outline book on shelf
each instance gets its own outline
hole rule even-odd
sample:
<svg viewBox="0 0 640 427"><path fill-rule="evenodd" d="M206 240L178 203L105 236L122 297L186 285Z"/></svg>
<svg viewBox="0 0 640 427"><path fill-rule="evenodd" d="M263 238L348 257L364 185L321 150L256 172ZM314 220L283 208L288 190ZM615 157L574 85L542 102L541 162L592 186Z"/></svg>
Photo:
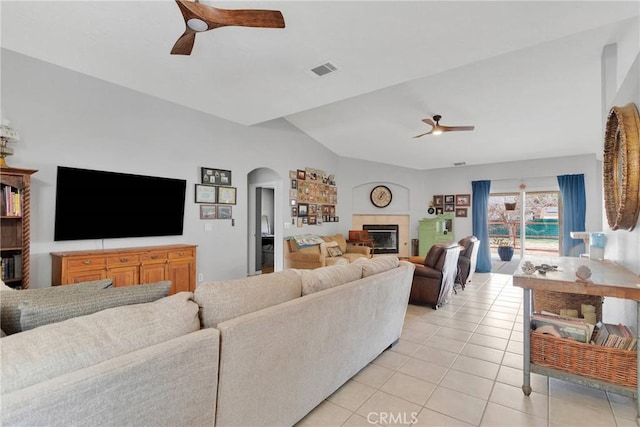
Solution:
<svg viewBox="0 0 640 427"><path fill-rule="evenodd" d="M616 325L607 323L598 323L598 329L594 338L594 344L597 345L612 348L617 348L627 350L637 350L637 334L631 329L625 325L621 324Z"/></svg>
<svg viewBox="0 0 640 427"><path fill-rule="evenodd" d="M22 190L17 188L12 187L8 185L2 185L2 196L0 210L0 214L4 216L20 216L22 212Z"/></svg>
<svg viewBox="0 0 640 427"><path fill-rule="evenodd" d="M531 317L531 328L534 332L539 333L547 334L561 338L566 338L585 343L590 342L595 326L585 322L584 319L560 316L552 313L546 313L534 313Z"/></svg>

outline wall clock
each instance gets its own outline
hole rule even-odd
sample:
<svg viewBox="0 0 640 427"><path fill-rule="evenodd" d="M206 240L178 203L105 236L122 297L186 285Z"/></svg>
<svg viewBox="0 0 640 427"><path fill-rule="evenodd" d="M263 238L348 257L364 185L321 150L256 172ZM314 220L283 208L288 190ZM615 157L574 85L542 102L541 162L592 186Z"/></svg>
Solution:
<svg viewBox="0 0 640 427"><path fill-rule="evenodd" d="M612 230L625 229L631 231L636 225L640 208L640 117L634 104L630 103L622 107L611 107L606 124L603 159L603 175L605 202L605 207L608 223Z"/></svg>
<svg viewBox="0 0 640 427"><path fill-rule="evenodd" d="M370 195L370 199L373 205L379 208L383 208L388 206L391 202L392 198L392 194L390 189L383 185L378 185L372 189Z"/></svg>

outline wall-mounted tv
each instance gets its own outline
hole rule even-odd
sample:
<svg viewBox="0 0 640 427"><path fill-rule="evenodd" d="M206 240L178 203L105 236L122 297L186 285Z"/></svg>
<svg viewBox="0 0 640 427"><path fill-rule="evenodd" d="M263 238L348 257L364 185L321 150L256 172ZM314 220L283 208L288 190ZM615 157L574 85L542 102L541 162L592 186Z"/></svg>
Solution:
<svg viewBox="0 0 640 427"><path fill-rule="evenodd" d="M116 238L183 235L186 180L57 166L55 224L54 241Z"/></svg>

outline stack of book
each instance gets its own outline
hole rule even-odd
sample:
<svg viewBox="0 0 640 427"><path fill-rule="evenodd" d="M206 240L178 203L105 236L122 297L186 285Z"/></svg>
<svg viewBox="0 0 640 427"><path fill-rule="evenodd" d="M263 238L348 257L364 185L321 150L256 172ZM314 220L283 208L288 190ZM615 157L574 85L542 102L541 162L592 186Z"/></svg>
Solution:
<svg viewBox="0 0 640 427"><path fill-rule="evenodd" d="M593 334L594 329L594 325L585 322L584 319L570 317L560 316L556 314L543 312L544 313L534 313L531 317L531 328L536 333L550 334L559 338L566 338L585 343L589 343Z"/></svg>
<svg viewBox="0 0 640 427"><path fill-rule="evenodd" d="M614 348L629 350L637 350L637 336L631 329L624 325L620 324L617 325L602 323L599 328L594 338L594 344L597 345Z"/></svg>

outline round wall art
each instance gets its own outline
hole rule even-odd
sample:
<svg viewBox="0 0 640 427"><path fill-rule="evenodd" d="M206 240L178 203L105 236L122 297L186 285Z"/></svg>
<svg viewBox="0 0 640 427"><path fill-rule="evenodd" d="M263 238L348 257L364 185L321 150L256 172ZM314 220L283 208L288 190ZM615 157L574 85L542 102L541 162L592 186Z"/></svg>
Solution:
<svg viewBox="0 0 640 427"><path fill-rule="evenodd" d="M608 223L612 230L633 230L637 222L640 209L640 118L637 108L632 102L622 107L611 107L606 124L603 159L603 172L605 207Z"/></svg>

